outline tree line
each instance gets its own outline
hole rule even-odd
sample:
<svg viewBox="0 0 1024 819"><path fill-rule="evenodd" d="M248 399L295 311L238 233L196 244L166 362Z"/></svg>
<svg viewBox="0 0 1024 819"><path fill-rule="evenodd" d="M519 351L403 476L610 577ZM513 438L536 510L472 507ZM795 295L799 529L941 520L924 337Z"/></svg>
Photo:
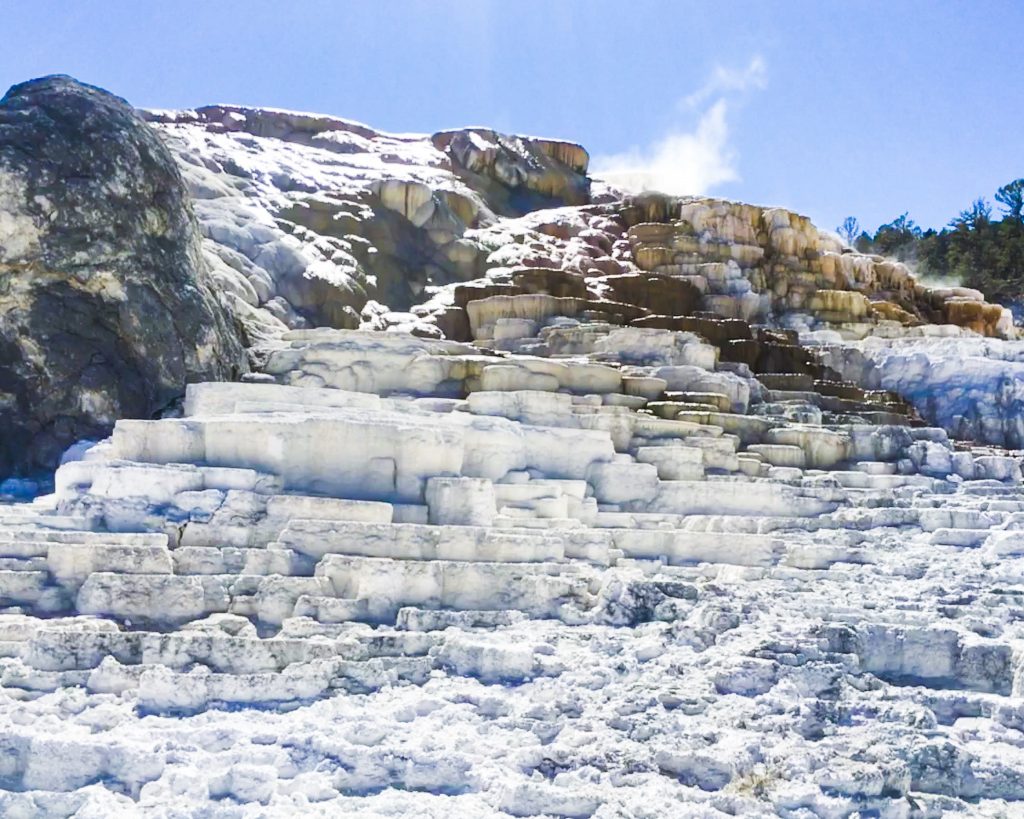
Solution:
<svg viewBox="0 0 1024 819"><path fill-rule="evenodd" d="M978 289L990 300L1004 303L1021 301L1024 297L1024 179L1018 179L999 188L993 195L1000 211L994 215L991 205L982 197L976 200L940 230L931 229L923 230L905 213L878 228L873 235L862 229L855 217L847 217L836 230L845 241L859 251L894 257L913 266L919 276L953 280L964 286Z"/></svg>

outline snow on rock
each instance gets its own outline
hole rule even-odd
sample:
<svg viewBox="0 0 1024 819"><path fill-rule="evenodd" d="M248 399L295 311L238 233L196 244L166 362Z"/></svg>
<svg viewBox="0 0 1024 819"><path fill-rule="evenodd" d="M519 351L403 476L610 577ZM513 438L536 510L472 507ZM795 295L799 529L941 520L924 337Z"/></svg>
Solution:
<svg viewBox="0 0 1024 819"><path fill-rule="evenodd" d="M823 361L846 377L870 388L881 388L896 391L911 401L928 420L943 427L958 438L1017 449L1024 449L1024 343L974 337L953 338L912 338L885 340L872 337L848 347L825 347Z"/></svg>
<svg viewBox="0 0 1024 819"><path fill-rule="evenodd" d="M6 815L175 810L395 816L846 815L853 813L1011 815L1024 800L1024 757L1017 739L1024 688L1024 636L1016 623L1024 508L1019 459L1006 451L955 449L943 429L928 428L887 398L889 426L867 423L875 405L853 384L721 368L713 354L700 363L636 363L636 343L599 345L568 358L505 351L393 333L317 329L278 341L261 382L190 385L182 418L118 422L113 435L60 467L54 495L0 508L0 711L5 750L0 808ZM483 378L491 364L552 378L551 390L525 390L520 380ZM819 401L818 425L776 411L788 385L801 401ZM631 336L662 351L694 346L689 330Z"/></svg>
<svg viewBox="0 0 1024 819"><path fill-rule="evenodd" d="M554 140L509 136L479 129L449 131L433 135L384 134L364 125L339 118L272 109L213 104L191 111L144 111L175 155L196 203L196 213L204 239L204 255L219 286L227 294L254 348L281 334L284 329L310 326L357 327L368 304L383 303L385 312L405 309L423 300L424 289L475 278L483 273L487 247L473 235L502 217L516 218L531 210L567 204L584 205L590 201L586 153L580 146ZM407 323L416 324L418 317L408 314ZM397 320L381 318L387 327Z"/></svg>
<svg viewBox="0 0 1024 819"><path fill-rule="evenodd" d="M1018 447L1020 343L1001 308L966 290L925 288L900 264L852 252L794 212L699 197L621 197L587 178L587 153L577 145L471 128L428 136L383 134L361 124L319 115L222 105L185 112L152 112L194 195L208 268L245 328L254 372L240 383L190 383L179 413L118 421L108 439L80 444L55 474L53 494L0 506L0 815L21 815L701 816L1016 816L1024 803L1024 637L1018 618L1024 580L1024 489Z"/></svg>
<svg viewBox="0 0 1024 819"><path fill-rule="evenodd" d="M187 378L159 378L158 396L141 409L114 396L112 386L86 390L59 417L82 416L76 431L29 430L45 451L31 459L7 457L9 471L51 465L76 437L102 437L118 415L149 416L175 399L184 382L198 375L235 377L247 368L233 330L238 327L252 367L262 369L288 332L318 327L354 328L485 343L495 351L595 354L639 367L744 365L762 373L808 374L817 366L806 349L792 343L797 332L852 341L956 334L1011 339L1017 335L1010 312L966 288L926 288L900 263L855 253L797 213L704 197L624 196L587 176L588 152L569 141L500 134L485 128L450 129L433 135L384 133L362 124L331 116L222 104L185 111L148 111L131 123L138 139L171 162L175 185L189 190L191 201L176 194L162 220L188 227L188 266L202 286L216 296L199 364L186 362ZM962 438L1016 446L1020 437L1000 372L989 363L963 401L928 417ZM480 376L499 385L511 378L522 389L580 392L587 385L553 371L492 369ZM13 205L0 226L7 251L30 254L41 240L37 220ZM161 323L152 316L124 332L126 345L146 349L149 363L158 359L146 334ZM83 154L77 176L103 178L103 156ZM93 276L100 301L127 298L108 278ZM20 176L7 174L0 186L11 203L22 194ZM882 387L915 391L915 377L889 374ZM296 375L302 386L330 386L313 367ZM58 208L63 191L54 189L31 207ZM981 413L972 403L978 395L992 396L997 409ZM26 333L12 324L5 332L15 342ZM656 385L634 381L641 398ZM813 415L814 409L790 407L785 412ZM111 245L112 258L131 254ZM366 377L357 370L339 379ZM616 384L593 392L618 392Z"/></svg>

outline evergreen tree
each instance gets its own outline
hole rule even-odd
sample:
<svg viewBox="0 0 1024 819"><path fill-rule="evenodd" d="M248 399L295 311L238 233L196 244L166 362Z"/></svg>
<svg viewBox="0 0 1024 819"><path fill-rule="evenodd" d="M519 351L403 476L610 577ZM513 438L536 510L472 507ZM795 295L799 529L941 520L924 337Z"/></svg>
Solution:
<svg viewBox="0 0 1024 819"><path fill-rule="evenodd" d="M1001 187L995 194L996 201L1003 205L1006 210L1007 218L1018 223L1024 220L1024 177Z"/></svg>
<svg viewBox="0 0 1024 819"><path fill-rule="evenodd" d="M852 216L848 216L836 230L842 239L849 245L853 246L857 238L861 235L862 231L858 220Z"/></svg>
<svg viewBox="0 0 1024 819"><path fill-rule="evenodd" d="M994 217L992 206L983 198L977 199L941 230L921 230L905 212L891 222L881 225L873 236L863 231L853 242L857 250L889 256L914 264L919 273L931 277L956 279L965 286L980 290L988 299L1005 303L1024 301L1024 179L1017 179L999 188L993 197L1001 207L1001 219Z"/></svg>
<svg viewBox="0 0 1024 819"><path fill-rule="evenodd" d="M872 241L875 251L884 255L892 256L905 261L915 257L915 242L921 234L921 230L909 217L909 213L905 212L888 224L884 224L878 228Z"/></svg>

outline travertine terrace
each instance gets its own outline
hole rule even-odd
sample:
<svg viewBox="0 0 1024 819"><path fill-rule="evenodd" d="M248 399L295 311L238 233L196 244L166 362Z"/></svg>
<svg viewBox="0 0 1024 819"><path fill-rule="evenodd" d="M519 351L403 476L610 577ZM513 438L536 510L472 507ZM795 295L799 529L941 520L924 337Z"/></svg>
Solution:
<svg viewBox="0 0 1024 819"><path fill-rule="evenodd" d="M7 816L65 815L258 816L1012 816L1024 799L1024 495L1021 488L1022 349L1009 313L970 290L924 288L903 265L855 253L796 213L729 202L592 190L579 146L466 130L427 138L386 136L339 120L221 106L195 112L151 114L187 167L207 254L247 331L252 371L239 382L190 383L179 413L118 421L108 439L76 448L57 471L53 494L0 510L0 812ZM406 249L429 241L447 261L403 280L400 248L369 253L382 223L372 208L390 209ZM369 303L371 281L404 303Z"/></svg>

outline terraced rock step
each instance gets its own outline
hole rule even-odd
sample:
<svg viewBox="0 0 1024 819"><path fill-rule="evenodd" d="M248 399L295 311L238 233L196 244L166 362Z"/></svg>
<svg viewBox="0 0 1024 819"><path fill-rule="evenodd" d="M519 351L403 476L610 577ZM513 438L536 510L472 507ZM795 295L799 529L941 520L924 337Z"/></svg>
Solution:
<svg viewBox="0 0 1024 819"><path fill-rule="evenodd" d="M574 142L508 135L481 128L394 135L336 117L230 105L142 113L68 78L23 84L1 105L13 182L4 205L5 280L0 311L15 357L0 390L0 466L55 465L70 444L50 495L28 502L30 483L0 484L0 816L563 816L1004 817L1024 814L1024 489L1024 344L1008 310L965 288L929 287L901 263L857 252L795 212L705 197L629 196L588 175L588 153ZM145 248L109 219L114 176L132 188L122 210L145 223ZM96 329L127 318L113 353ZM140 365L103 376L130 349L145 351Z"/></svg>
<svg viewBox="0 0 1024 819"><path fill-rule="evenodd" d="M300 788L330 805L382 805L365 787L427 790L471 813L588 815L599 810L640 814L638 800L708 812L782 813L801 803L817 815L898 814L913 802L928 816L951 810L1012 813L1024 793L1020 698L1024 693L1024 638L1017 615L1024 605L1024 498L1018 454L954 447L944 430L924 426L902 406L805 373L757 373L722 363L722 350L689 332L646 328L618 336L603 323L531 318L533 335L497 351L398 334L319 330L291 334L269 359L274 382L190 385L181 418L119 422L112 437L58 470L55 495L0 513L0 718L7 724L4 812L24 811L29 799L81 798L109 806L176 796L184 771L207 790L251 802L237 772L261 758L259 802L272 806ZM56 745L12 717L55 710L92 727ZM482 743L510 754L504 789L489 788L465 747ZM901 423L878 426L831 399L886 407ZM185 743L183 731L216 731L231 751ZM266 750L300 742L302 759L283 768ZM57 747L84 760L57 773L46 758ZM632 773L581 774L615 769L628 746ZM333 774L323 773L328 757L349 760ZM542 356L570 342L572 358ZM498 329L492 305L476 310Z"/></svg>

